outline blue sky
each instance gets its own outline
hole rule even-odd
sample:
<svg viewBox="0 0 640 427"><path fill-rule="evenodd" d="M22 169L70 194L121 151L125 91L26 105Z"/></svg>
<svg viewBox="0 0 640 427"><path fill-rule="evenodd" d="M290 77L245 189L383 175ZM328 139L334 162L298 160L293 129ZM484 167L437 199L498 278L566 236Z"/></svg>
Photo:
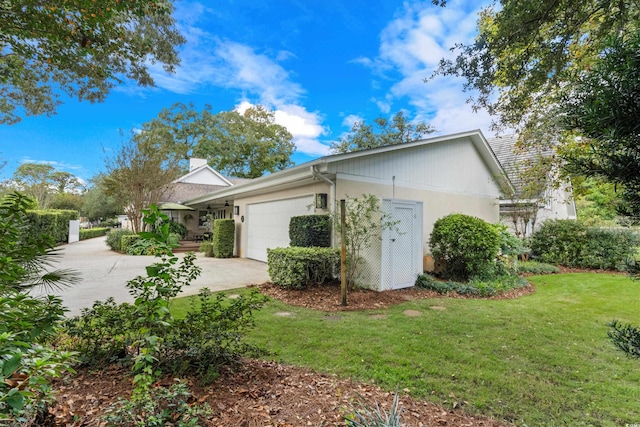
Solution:
<svg viewBox="0 0 640 427"><path fill-rule="evenodd" d="M140 88L130 82L116 88L104 103L93 104L62 98L64 103L53 117L25 117L18 125L0 125L0 158L8 163L0 172L0 178L5 179L23 162L47 163L87 180L104 169L104 158L116 152L128 135L175 103L194 103L199 111L208 103L216 113L252 104L261 104L276 111L276 120L293 134L297 150L292 160L299 163L327 154L330 143L348 132L354 121L371 121L378 116L390 116L401 110L412 120L431 123L440 135L481 128L487 136L490 119L485 112L474 113L465 101L470 94L462 92L462 80L442 76L426 84L422 81L432 73L440 58L454 55L448 50L455 44L472 40L476 32L477 12L490 1L449 0L446 8L435 7L430 1L326 0L187 1L177 0L175 15L187 43L180 50L182 62L175 75L165 74L159 66L151 66L157 88Z"/></svg>

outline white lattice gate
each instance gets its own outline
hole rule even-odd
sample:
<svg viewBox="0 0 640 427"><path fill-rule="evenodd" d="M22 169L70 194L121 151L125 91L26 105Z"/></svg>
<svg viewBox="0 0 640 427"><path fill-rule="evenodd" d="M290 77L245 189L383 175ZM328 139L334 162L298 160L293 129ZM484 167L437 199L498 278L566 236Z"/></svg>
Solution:
<svg viewBox="0 0 640 427"><path fill-rule="evenodd" d="M422 203L415 201L392 200L384 199L382 205L382 210L396 224L389 229L384 230L382 234L381 277L380 290L398 289L413 286L418 274L422 273L422 220Z"/></svg>

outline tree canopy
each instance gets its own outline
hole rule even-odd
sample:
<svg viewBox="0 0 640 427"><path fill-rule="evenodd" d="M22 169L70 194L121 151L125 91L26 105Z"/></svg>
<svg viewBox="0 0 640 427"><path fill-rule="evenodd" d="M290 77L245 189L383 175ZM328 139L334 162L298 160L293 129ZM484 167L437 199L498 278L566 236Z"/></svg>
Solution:
<svg viewBox="0 0 640 427"><path fill-rule="evenodd" d="M53 114L60 103L59 91L78 99L94 102L104 100L111 89L125 77L145 86L154 85L149 71L149 64L160 62L166 71L172 71L179 62L176 47L186 42L176 28L172 13L173 6L170 0L70 0L51 2L36 0L0 1L0 123L10 124L19 121L22 115Z"/></svg>
<svg viewBox="0 0 640 427"><path fill-rule="evenodd" d="M133 138L124 144L119 152L113 157L106 160L107 175L101 180L105 187L107 195L113 197L117 205L124 207L124 211L131 223L133 231L137 233L141 231L143 210L153 204L158 204L171 182L180 176L183 170L175 157L168 154L162 140L148 137L143 139Z"/></svg>
<svg viewBox="0 0 640 427"><path fill-rule="evenodd" d="M143 131L135 138L139 140L150 138L162 140L168 153L183 162L192 156L206 158L209 165L226 175L244 178L254 178L289 167L291 163L290 158L295 148L292 136L285 127L275 123L275 113L261 106L254 106L241 113L235 110L213 114L209 105L199 113L193 104L186 105L178 103L167 109L162 110L158 116L143 126Z"/></svg>
<svg viewBox="0 0 640 427"><path fill-rule="evenodd" d="M592 177L603 178L611 183L623 186L621 212L628 216L640 217L640 34L634 34L627 37L620 36L610 39L602 53L601 59L590 69L577 75L574 83L563 92L563 98L558 107L563 127L579 137L561 148L560 153L567 163L566 168L572 173Z"/></svg>
<svg viewBox="0 0 640 427"><path fill-rule="evenodd" d="M473 99L475 108L485 108L496 117L498 126L524 127L528 124L538 125L541 116L556 100L557 89L573 81L576 72L587 69L597 62L607 39L613 35L636 32L640 16L640 5L634 0L501 0L499 6L491 5L481 11L478 23L479 33L472 44L454 46L459 55L453 60L442 59L436 74L462 76L466 79L465 89L476 91Z"/></svg>
<svg viewBox="0 0 640 427"><path fill-rule="evenodd" d="M391 120L384 117L379 117L375 119L373 124L367 124L364 122L355 122L352 127L350 133L331 145L331 151L334 153L344 153L385 146L405 143L415 141L422 138L426 135L436 130L430 125L423 123L414 124L409 121L400 110Z"/></svg>

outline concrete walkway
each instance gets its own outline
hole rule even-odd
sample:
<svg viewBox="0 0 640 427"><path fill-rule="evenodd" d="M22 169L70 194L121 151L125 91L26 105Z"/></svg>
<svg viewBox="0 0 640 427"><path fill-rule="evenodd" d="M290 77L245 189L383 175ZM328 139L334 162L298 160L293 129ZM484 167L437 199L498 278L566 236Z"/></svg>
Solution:
<svg viewBox="0 0 640 427"><path fill-rule="evenodd" d="M117 303L126 302L133 302L133 298L128 292L125 286L128 281L139 275L146 275L145 267L160 260L152 256L131 256L119 254L111 250L105 243L106 238L102 237L82 241L60 247L60 256L53 265L53 269L71 269L79 273L82 278L80 284L60 290L55 290L51 293L61 296L65 306L70 310L66 316L78 315L82 308L89 307L97 300L103 301L112 296ZM265 282L269 280L266 263L241 258L223 259L207 257L198 252L195 264L202 268L202 274L189 286L184 288L180 296L197 294L201 288L207 287L213 291L227 290ZM176 254L181 259L185 254Z"/></svg>

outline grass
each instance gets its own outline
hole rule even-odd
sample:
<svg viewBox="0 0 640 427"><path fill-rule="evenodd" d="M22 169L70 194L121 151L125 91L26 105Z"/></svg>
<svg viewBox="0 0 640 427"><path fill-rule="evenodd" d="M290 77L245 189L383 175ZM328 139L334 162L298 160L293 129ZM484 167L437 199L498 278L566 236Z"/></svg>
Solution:
<svg viewBox="0 0 640 427"><path fill-rule="evenodd" d="M607 323L614 319L640 326L640 282L635 282L622 275L578 273L527 278L538 287L535 293L515 300L437 299L417 300L382 310L331 314L295 307L272 301L256 315L257 326L248 339L276 353L276 359L284 363L305 366L318 371L375 383L389 390L410 389L410 395L452 407L455 402L471 413L488 415L524 426L617 426L640 422L640 361L627 357L609 341ZM420 317L409 317L404 314L405 309L422 312ZM285 317L273 316L278 311L293 312L293 316ZM183 301L175 302L178 312ZM440 306L446 309L434 310L431 306ZM385 314L384 319L371 314Z"/></svg>

